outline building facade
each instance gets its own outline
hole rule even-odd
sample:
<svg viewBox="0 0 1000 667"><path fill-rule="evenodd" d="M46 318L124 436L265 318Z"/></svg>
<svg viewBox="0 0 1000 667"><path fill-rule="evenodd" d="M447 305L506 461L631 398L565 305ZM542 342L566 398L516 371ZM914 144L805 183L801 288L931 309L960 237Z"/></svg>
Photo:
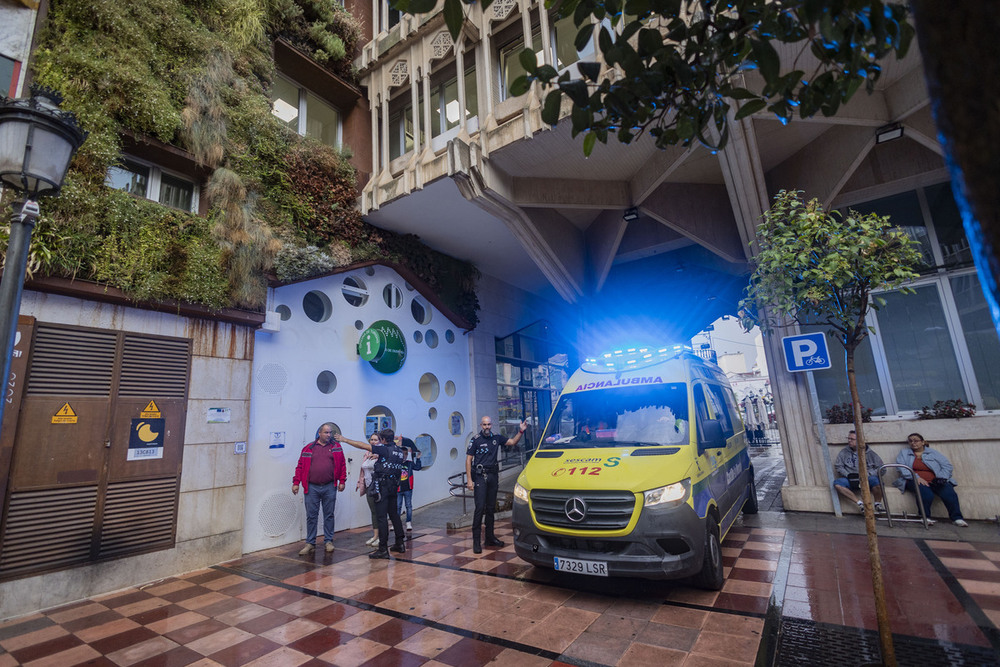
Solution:
<svg viewBox="0 0 1000 667"><path fill-rule="evenodd" d="M761 113L732 124L728 145L716 154L700 146L656 149L646 136L629 145L599 146L587 160L566 122L550 128L541 122L542 90L511 97L508 86L521 72L517 55L529 43L540 61L573 72L577 62L597 57L591 44L577 51L572 23L534 0L504 0L470 7L461 34L453 40L439 11L414 17L391 10L385 0L363 0L345 5L363 26L355 83L334 77L292 45L278 38L272 50L278 74L271 91L274 114L299 134L352 149L359 178L358 206L367 221L382 229L419 236L425 245L478 267L479 324L470 330L405 270L374 261L270 286L266 316L181 309L161 313L50 280L29 284L21 312L25 320L23 397L5 421L0 476L5 485L0 568L0 619L211 564L259 549L301 539L301 498L288 493L297 453L324 420L359 439L377 422L412 437L430 460L416 478L418 505L446 497L448 478L463 469L465 444L483 414L509 432L524 417L537 437L564 379L580 358L626 343L671 343L688 339L718 317L734 313L749 271L748 245L772 196L782 189L798 189L832 207L886 212L921 244L925 260L914 294L883 294L888 304L871 318L877 332L861 354L863 402L876 413L868 438L891 461L910 431L921 431L954 462L966 517L984 519L1000 514L1000 465L996 461L1000 352L955 213L916 49L904 61L887 63L874 94L860 93L834 117L781 123ZM783 497L786 510L832 511L826 471L804 379L785 373L776 336L764 340L788 478ZM133 156L109 175L109 183L168 206L205 214L198 164L180 150L125 138ZM10 61L10 93L23 94L31 42L46 14L27 2L5 2L0 54ZM376 368L358 346L373 327L405 340L406 361L393 370ZM957 422L913 422L913 411L952 398L977 404L978 416ZM347 496L338 505L338 527L362 526L368 514L353 492L360 456L353 457ZM824 408L844 402L844 384L835 370L817 379ZM85 339L93 353L67 383L59 378ZM47 493L73 501L73 517L46 514ZM53 467L67 441L83 441L78 457ZM845 426L825 426L832 453L844 442ZM880 143L878 129L900 125L902 138ZM128 516L128 509L150 499L151 514Z"/></svg>

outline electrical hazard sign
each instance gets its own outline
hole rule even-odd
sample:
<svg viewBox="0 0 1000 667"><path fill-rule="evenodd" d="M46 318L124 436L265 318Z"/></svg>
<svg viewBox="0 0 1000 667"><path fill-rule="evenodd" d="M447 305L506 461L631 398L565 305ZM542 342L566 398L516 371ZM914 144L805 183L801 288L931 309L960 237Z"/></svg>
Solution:
<svg viewBox="0 0 1000 667"><path fill-rule="evenodd" d="M140 418L145 419L157 419L161 417L161 412L153 400L150 400L146 407L141 411Z"/></svg>
<svg viewBox="0 0 1000 667"><path fill-rule="evenodd" d="M68 402L67 402L52 416L51 421L52 424L75 424L79 421L77 415Z"/></svg>

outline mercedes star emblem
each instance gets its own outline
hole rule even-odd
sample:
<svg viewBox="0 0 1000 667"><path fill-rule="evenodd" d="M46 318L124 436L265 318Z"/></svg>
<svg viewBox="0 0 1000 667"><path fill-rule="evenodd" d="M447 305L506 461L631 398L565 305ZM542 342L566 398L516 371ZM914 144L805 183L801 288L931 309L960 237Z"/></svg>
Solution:
<svg viewBox="0 0 1000 667"><path fill-rule="evenodd" d="M578 523L582 521L586 518L587 508L585 501L577 495L567 500L564 506L564 510L566 515L569 520Z"/></svg>

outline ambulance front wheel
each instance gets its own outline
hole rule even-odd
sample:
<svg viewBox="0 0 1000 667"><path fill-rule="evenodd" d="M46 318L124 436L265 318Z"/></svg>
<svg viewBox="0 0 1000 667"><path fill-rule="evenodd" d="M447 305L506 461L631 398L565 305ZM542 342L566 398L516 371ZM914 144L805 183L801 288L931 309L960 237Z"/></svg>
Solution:
<svg viewBox="0 0 1000 667"><path fill-rule="evenodd" d="M705 549L702 570L693 577L693 582L697 587L708 590L720 590L724 583L724 575L718 524L713 517L709 517L706 527L706 534Z"/></svg>

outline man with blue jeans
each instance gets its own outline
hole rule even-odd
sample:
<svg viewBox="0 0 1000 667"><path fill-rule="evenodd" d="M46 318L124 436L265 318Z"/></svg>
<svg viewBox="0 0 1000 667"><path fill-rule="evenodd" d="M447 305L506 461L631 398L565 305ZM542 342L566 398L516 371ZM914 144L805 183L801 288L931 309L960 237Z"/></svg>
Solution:
<svg viewBox="0 0 1000 667"><path fill-rule="evenodd" d="M848 445L838 455L834 464L835 475L834 486L836 490L842 497L855 503L863 515L864 509L863 503L855 494L856 486L852 491L852 478L857 483L859 476L859 458L857 454L857 440L856 433L853 429L847 436ZM881 458L870 448L866 448L866 461L869 483L877 512L885 512L881 501L883 497L877 473L878 468L884 464Z"/></svg>
<svg viewBox="0 0 1000 667"><path fill-rule="evenodd" d="M297 494L301 483L305 498L306 520L306 544L298 554L303 556L311 554L315 549L315 544L319 511L322 504L325 547L327 553L333 552L334 516L337 491L344 491L346 480L346 461L340 444L332 439L334 424L327 422L318 429L316 440L306 445L302 451L293 478L292 493Z"/></svg>

